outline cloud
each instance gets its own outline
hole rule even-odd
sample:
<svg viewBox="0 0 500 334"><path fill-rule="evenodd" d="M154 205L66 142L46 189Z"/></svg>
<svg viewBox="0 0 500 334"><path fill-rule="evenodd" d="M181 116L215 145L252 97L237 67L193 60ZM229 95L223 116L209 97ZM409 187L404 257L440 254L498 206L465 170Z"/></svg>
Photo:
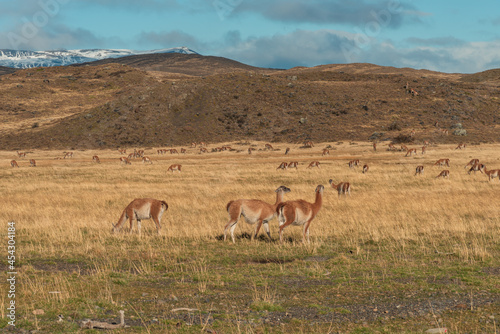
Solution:
<svg viewBox="0 0 500 334"><path fill-rule="evenodd" d="M358 34L354 34L333 30L320 30L314 31L298 30L288 34L279 34L269 37L255 37L242 39L237 31L229 32L225 39L225 44L218 51L218 55L240 61L254 66L276 68L289 68L297 66L314 66L323 64L360 62L399 67L408 67L446 72L472 73L495 67L500 63L500 40L485 42L466 42L445 37L432 39L428 41L416 38L411 39L418 43L409 47L403 47L390 41L381 41Z"/></svg>
<svg viewBox="0 0 500 334"><path fill-rule="evenodd" d="M265 67L280 68L288 68L296 66L311 66L329 63L346 63L346 56L343 50L348 50L354 46L352 35L332 30L322 30L314 31L298 30L292 33L284 35L278 34L270 37L250 38L242 41L235 32L231 32L230 37L225 40L234 42L224 49L221 55L253 65Z"/></svg>
<svg viewBox="0 0 500 334"><path fill-rule="evenodd" d="M181 7L176 0L143 0L139 1L135 0L87 0L84 2L85 6L91 4L102 7L107 7L118 11L123 10L146 11L166 11L175 10L181 8ZM68 0L73 1L75 0Z"/></svg>
<svg viewBox="0 0 500 334"><path fill-rule="evenodd" d="M420 12L411 4L406 4L396 0L386 1L374 1L324 0L278 0L274 1L262 0L255 0L253 1L246 1L236 8L234 12L252 12L257 13L271 20L292 23L344 24L359 25L363 25L375 20L384 20L385 25L394 28L400 27L403 23L410 22L420 22L420 17L428 14Z"/></svg>
<svg viewBox="0 0 500 334"><path fill-rule="evenodd" d="M29 22L15 27L8 32L0 33L0 45L5 48L29 50L49 50L65 48L67 49L76 48L109 48L110 45L123 43L118 37L110 37L102 38L97 36L88 30L80 28L71 28L63 24L51 23L39 28Z"/></svg>
<svg viewBox="0 0 500 334"><path fill-rule="evenodd" d="M466 43L464 40L458 39L452 36L451 36L446 37L430 38L425 38L411 37L405 40L411 44L423 46L427 46L431 45L434 46L455 46L462 45Z"/></svg>

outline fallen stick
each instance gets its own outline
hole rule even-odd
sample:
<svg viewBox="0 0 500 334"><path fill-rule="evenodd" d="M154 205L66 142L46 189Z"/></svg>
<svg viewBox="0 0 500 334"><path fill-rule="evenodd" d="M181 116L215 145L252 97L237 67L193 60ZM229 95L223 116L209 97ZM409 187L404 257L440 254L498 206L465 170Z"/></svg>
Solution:
<svg viewBox="0 0 500 334"><path fill-rule="evenodd" d="M171 312L186 311L191 312L198 311L198 309L192 308L175 308L177 309L172 309Z"/></svg>
<svg viewBox="0 0 500 334"><path fill-rule="evenodd" d="M88 319L83 320L80 325L81 328L94 329L94 328L99 329L112 329L125 328L130 326L125 325L124 318L124 312L125 311L121 310L119 311L120 315L120 324L111 324L104 322L96 321Z"/></svg>

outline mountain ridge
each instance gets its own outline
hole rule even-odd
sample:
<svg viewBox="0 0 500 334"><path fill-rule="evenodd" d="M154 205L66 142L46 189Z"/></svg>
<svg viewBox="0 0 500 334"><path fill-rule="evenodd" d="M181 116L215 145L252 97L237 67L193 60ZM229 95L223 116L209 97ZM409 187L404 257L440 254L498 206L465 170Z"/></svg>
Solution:
<svg viewBox="0 0 500 334"><path fill-rule="evenodd" d="M15 68L31 68L40 67L63 66L81 63L86 63L98 60L112 58L116 58L133 55L138 55L164 53L197 54L198 53L186 47L169 48L154 50L139 51L126 49L85 49L63 50L34 51L26 50L22 50L0 49L0 66Z"/></svg>
<svg viewBox="0 0 500 334"><path fill-rule="evenodd" d="M418 143L428 140L434 143L479 142L500 141L500 81L495 70L471 76L410 69L401 69L368 64L330 64L309 68L294 68L287 70L260 69L220 57L175 54L171 55L143 55L78 65L18 70L0 77L0 150L61 148L84 149L126 147L160 147L189 144L194 141L217 142L256 140L299 143L309 139L316 142L357 141L386 141ZM408 94L407 85L416 90L418 95ZM439 129L448 129L450 134L446 136Z"/></svg>

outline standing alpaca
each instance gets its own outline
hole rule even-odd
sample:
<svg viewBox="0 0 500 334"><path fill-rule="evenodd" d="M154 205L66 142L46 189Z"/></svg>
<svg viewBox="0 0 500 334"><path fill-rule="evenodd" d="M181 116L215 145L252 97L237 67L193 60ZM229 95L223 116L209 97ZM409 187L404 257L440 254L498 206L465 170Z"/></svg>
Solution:
<svg viewBox="0 0 500 334"><path fill-rule="evenodd" d="M240 199L228 202L226 209L229 215L229 220L224 229L224 240L226 240L228 230L230 229L230 232L233 243L235 243L234 232L238 221L241 216L243 216L248 224L257 224L254 235L254 239L257 236L261 226L263 225L269 238L271 238L268 222L274 218L276 214L276 209L278 205L282 203L284 194L290 192L291 190L285 186L281 186L275 190L276 194L276 201L274 205L260 200L252 199Z"/></svg>
<svg viewBox="0 0 500 334"><path fill-rule="evenodd" d="M333 188L337 190L339 198L343 193L346 197L348 193L349 195L351 195L351 187L349 182L340 182L336 185L334 184L332 178L331 180L330 178L329 183L332 187Z"/></svg>
<svg viewBox="0 0 500 334"><path fill-rule="evenodd" d="M324 185L318 185L315 190L316 196L314 203L310 203L303 200L289 201L279 204L276 211L278 213L280 242L283 243L283 229L290 225L303 225L303 242L305 243L306 237L309 243L309 226L319 211L322 205L322 198L324 189Z"/></svg>

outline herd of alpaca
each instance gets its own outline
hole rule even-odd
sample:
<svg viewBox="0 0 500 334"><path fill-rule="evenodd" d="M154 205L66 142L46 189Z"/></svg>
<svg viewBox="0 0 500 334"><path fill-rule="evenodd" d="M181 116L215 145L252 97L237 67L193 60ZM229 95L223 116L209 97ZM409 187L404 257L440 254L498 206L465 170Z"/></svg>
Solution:
<svg viewBox="0 0 500 334"><path fill-rule="evenodd" d="M284 195L291 191L287 186L281 186L276 189L276 202L272 204L256 199L240 199L229 201L226 206L226 210L229 216L229 220L225 226L223 236L226 241L228 232L234 244L235 238L234 232L241 217L249 224L255 224L255 229L252 238L256 238L262 226L270 240L271 236L269 222L277 217L279 224L279 237L280 243L284 242L284 229L291 225L303 226L302 237L303 242L309 242L309 232L311 223L321 209L323 199L324 185L318 185L315 189L315 199L313 203L303 200L284 201ZM117 223L113 225L113 232L119 232L128 219L131 232L133 227L133 220L137 220L137 228L139 235L141 232L141 220L152 219L156 225L157 233L161 233L161 217L169 209L166 201L148 198L138 198L129 203L122 213ZM469 168L468 174L479 172L487 175L490 181L495 178L500 179L500 169L488 170L484 164L480 163L478 159L473 159L463 168ZM337 192L339 199L343 196L351 196L351 185L348 181L335 183L333 179L329 179L329 183L333 190ZM144 154L144 150L136 150L126 157L120 157L120 164L129 165L131 159L140 158L144 164L153 164L152 160ZM276 169L285 170L291 168L298 169L298 161L282 162ZM406 157L418 154L416 149L408 149L405 145L401 145L401 151L406 151ZM432 165L450 167L450 159L439 159ZM182 164L172 164L166 171L181 172ZM435 178L450 178L450 170L442 170ZM360 166L360 161L356 159L347 162L350 169ZM424 166L420 165L415 168L415 176L424 174ZM179 154L175 148L168 150L158 150L158 154L164 154L168 151L172 154ZM312 161L306 168L320 167L320 161ZM200 154L206 152L206 144L199 143ZM63 152L64 159L73 157L73 152ZM363 174L368 173L370 167L364 163L362 170ZM99 156L95 155L91 158L94 163L101 163ZM266 144L264 150L276 151L271 144ZM12 167L20 168L16 161L12 159L10 163ZM330 155L329 149L323 149L322 156ZM30 166L36 167L35 159L29 159ZM27 153L17 152L19 158L25 158ZM225 146L216 151L231 150L230 146ZM307 142L303 145L310 148L314 146L312 142ZM460 143L456 149L463 149L467 146ZM397 150L393 144L389 144L389 150ZM424 155L428 142L421 148ZM255 148L250 147L247 152L251 154ZM373 150L377 151L377 145L373 142ZM290 152L290 148L286 148L285 155ZM126 154L126 150L120 150L120 154ZM186 153L186 150L181 148L181 153Z"/></svg>

